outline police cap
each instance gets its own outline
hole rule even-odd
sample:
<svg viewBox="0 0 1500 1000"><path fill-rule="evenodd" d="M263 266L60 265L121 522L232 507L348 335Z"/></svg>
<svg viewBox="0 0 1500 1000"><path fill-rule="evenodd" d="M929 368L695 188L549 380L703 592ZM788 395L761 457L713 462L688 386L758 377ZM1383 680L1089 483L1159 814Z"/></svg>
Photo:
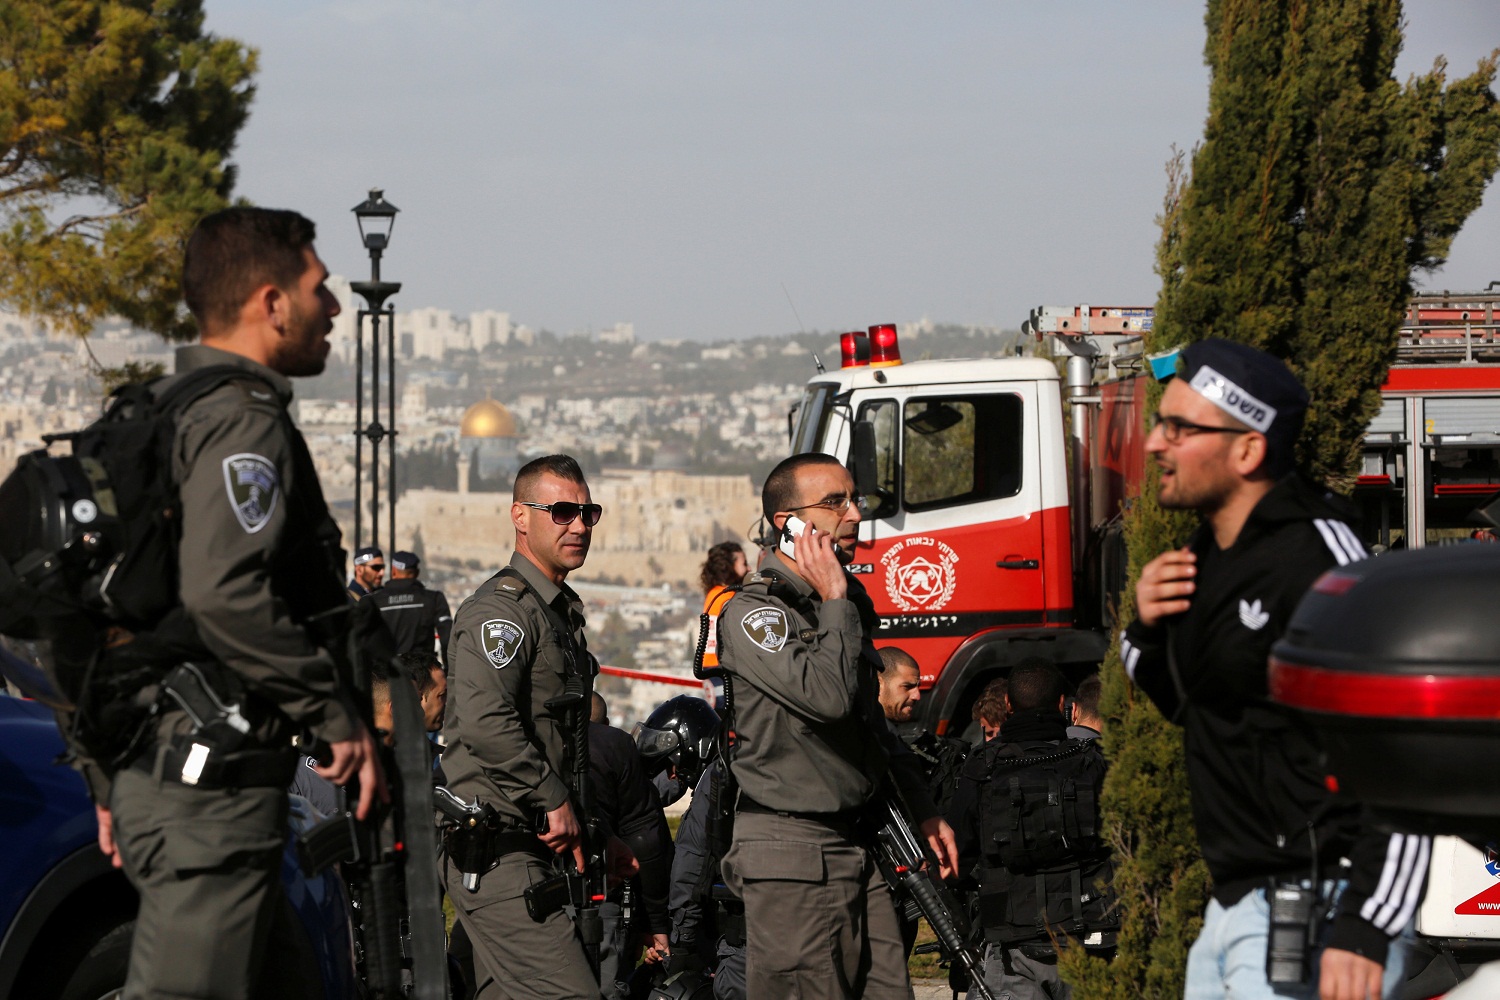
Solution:
<svg viewBox="0 0 1500 1000"><path fill-rule="evenodd" d="M1182 352L1183 366L1181 376L1193 390L1235 419L1267 437L1267 465L1275 475L1293 468L1295 447L1309 402L1309 395L1297 378L1280 359L1247 345L1218 338L1212 338L1188 345Z"/></svg>

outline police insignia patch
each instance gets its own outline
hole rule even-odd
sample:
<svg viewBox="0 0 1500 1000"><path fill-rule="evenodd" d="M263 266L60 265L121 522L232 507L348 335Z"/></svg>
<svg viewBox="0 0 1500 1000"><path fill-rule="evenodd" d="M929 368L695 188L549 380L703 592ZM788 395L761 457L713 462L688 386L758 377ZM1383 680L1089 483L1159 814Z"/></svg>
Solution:
<svg viewBox="0 0 1500 1000"><path fill-rule="evenodd" d="M222 460L227 493L237 519L247 533L256 533L266 525L275 509L279 494L279 477L276 467L267 459L254 453L238 453Z"/></svg>
<svg viewBox="0 0 1500 1000"><path fill-rule="evenodd" d="M496 619L484 622L481 627L481 642L487 657L496 669L503 668L512 660L520 649L524 634L523 630L516 624L507 620Z"/></svg>
<svg viewBox="0 0 1500 1000"><path fill-rule="evenodd" d="M748 638L758 646L769 652L778 652L785 643L788 633L788 627L785 613L780 609L772 607L760 607L745 615L741 622L742 628Z"/></svg>

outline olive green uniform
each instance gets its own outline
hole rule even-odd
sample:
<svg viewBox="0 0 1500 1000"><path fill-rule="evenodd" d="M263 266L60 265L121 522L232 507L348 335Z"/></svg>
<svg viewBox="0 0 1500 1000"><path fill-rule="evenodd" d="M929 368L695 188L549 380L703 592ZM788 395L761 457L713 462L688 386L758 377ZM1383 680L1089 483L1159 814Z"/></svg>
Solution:
<svg viewBox="0 0 1500 1000"><path fill-rule="evenodd" d="M285 789L295 762L288 741L300 729L329 742L351 739L359 731L358 717L340 693L333 662L302 624L311 613L342 604L342 552L305 445L285 411L293 390L287 378L238 355L199 345L178 350L177 373L212 365L231 364L247 372L189 405L178 418L172 466L181 501L180 587L183 606L206 652L205 671L238 700L247 723L246 748L286 750L286 775L244 788L208 787L183 783L180 753L192 723L176 706L162 710L154 736L133 764L116 774L109 795L114 833L127 874L142 895L125 997L227 998L317 994L317 976L286 950L299 938L278 878L287 830Z"/></svg>
<svg viewBox="0 0 1500 1000"><path fill-rule="evenodd" d="M458 608L449 647L449 698L445 716L443 766L451 790L465 800L491 804L509 831L534 831L541 816L569 800L569 718L545 704L565 693L566 683L586 649L581 601L571 588L551 582L527 559L517 552L509 565L520 576L502 572L485 583ZM523 890L551 873L549 853L538 839L535 853L517 851L500 856L497 866L482 876L477 893L464 890L456 867L445 865L447 889L474 947L479 985L476 997L515 1000L596 999L600 994L570 919L560 911L539 924L527 915Z"/></svg>
<svg viewBox="0 0 1500 1000"><path fill-rule="evenodd" d="M878 659L861 614L873 622L873 609L858 582L849 576L849 598L824 602L775 552L768 554L759 573L722 611L719 630L720 662L732 677L736 741L732 766L741 793L732 844L721 865L727 885L745 899L748 997L910 998L904 945L889 891L861 830L861 815L888 771L920 823L936 815L915 763L888 728L878 701ZM768 587L771 573L785 582Z"/></svg>

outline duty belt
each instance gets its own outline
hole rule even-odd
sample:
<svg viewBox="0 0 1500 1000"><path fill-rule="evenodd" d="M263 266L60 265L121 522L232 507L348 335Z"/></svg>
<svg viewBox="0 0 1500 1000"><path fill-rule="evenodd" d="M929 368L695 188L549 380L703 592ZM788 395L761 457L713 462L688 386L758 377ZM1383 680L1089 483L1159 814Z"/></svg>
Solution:
<svg viewBox="0 0 1500 1000"><path fill-rule="evenodd" d="M495 829L481 826L469 830L449 828L444 834L444 848L449 858L462 873L482 875L490 870L504 857L519 853L529 854L543 861L550 861L553 854L535 833L522 829Z"/></svg>
<svg viewBox="0 0 1500 1000"><path fill-rule="evenodd" d="M797 819L816 823L854 839L865 832L865 807L854 807L832 812L781 810L770 807L756 801L745 794L742 789L736 808L736 812L765 814Z"/></svg>
<svg viewBox="0 0 1500 1000"><path fill-rule="evenodd" d="M298 755L293 750L251 749L226 752L215 750L188 737L176 737L173 742L156 744L137 756L129 765L131 769L159 780L171 780L193 787L208 789L265 787L285 787L291 783Z"/></svg>

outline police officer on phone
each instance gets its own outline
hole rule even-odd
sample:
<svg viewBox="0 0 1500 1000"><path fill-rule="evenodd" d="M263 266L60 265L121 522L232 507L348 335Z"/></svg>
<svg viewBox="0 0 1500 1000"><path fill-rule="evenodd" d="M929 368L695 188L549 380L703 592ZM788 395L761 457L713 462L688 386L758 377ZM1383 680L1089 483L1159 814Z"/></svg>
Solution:
<svg viewBox="0 0 1500 1000"><path fill-rule="evenodd" d="M445 877L448 894L474 947L479 996L532 1000L596 1000L601 994L571 920L559 909L536 921L528 912L524 890L548 877L558 856L584 869L583 826L590 819L574 811L573 764L589 748L575 744L576 712L588 713L594 661L586 649L582 601L564 580L584 563L602 508L592 501L582 470L570 456L551 455L529 462L516 473L511 510L516 549L509 565L479 587L458 609L453 630L443 764L450 790L465 801L477 801L495 811L498 826L491 854L477 865L478 885L467 889L450 841ZM559 702L571 689L584 695L566 708Z"/></svg>
<svg viewBox="0 0 1500 1000"><path fill-rule="evenodd" d="M911 995L902 938L891 896L867 841L865 814L890 775L946 875L957 863L953 833L926 795L920 771L887 724L878 700L879 658L870 640L877 619L862 586L843 569L853 556L863 503L846 468L825 454L805 454L786 459L773 470L762 489L763 512L781 538L780 551L768 551L757 573L726 606L719 620L719 657L732 682L735 748L730 767L741 788L731 846L721 865L726 883L744 901L747 930L747 996L907 998Z"/></svg>

